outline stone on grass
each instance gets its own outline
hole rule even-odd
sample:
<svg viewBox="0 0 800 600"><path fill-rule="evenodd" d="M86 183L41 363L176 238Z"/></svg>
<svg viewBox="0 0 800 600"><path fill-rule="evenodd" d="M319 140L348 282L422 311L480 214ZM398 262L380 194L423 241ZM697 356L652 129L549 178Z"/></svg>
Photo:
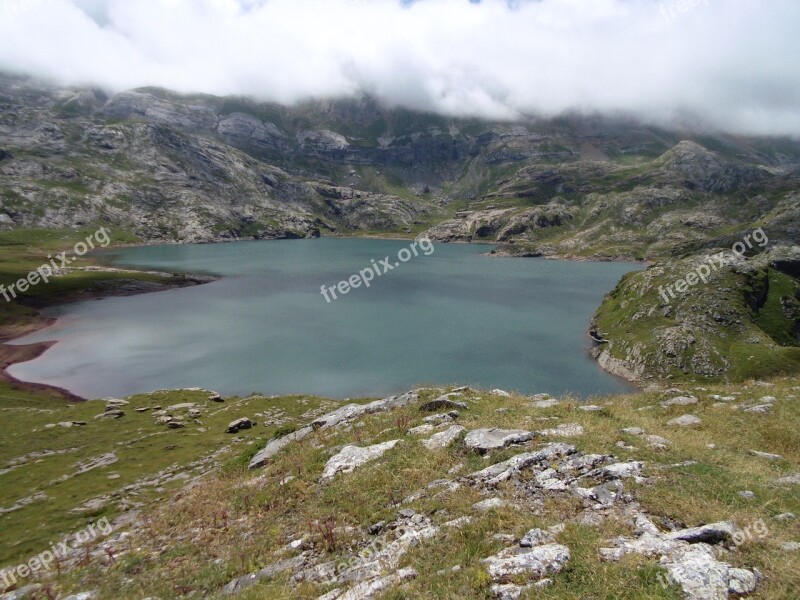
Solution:
<svg viewBox="0 0 800 600"><path fill-rule="evenodd" d="M641 477L644 464L640 461L629 461L631 462L616 463L602 467L602 472L606 475L616 479L625 478L634 478Z"/></svg>
<svg viewBox="0 0 800 600"><path fill-rule="evenodd" d="M787 484L791 485L800 484L800 472L782 477L775 480L775 483L783 485Z"/></svg>
<svg viewBox="0 0 800 600"><path fill-rule="evenodd" d="M472 508L477 511L484 512L495 509L504 507L507 503L503 499L499 498L490 498L473 504Z"/></svg>
<svg viewBox="0 0 800 600"><path fill-rule="evenodd" d="M460 414L457 410L453 410L446 413L437 414L428 416L423 418L423 423L436 424L450 422L458 418Z"/></svg>
<svg viewBox="0 0 800 600"><path fill-rule="evenodd" d="M584 411L587 412L599 412L605 409L604 408L604 407L597 405L580 405L582 406L578 406L578 410Z"/></svg>
<svg viewBox="0 0 800 600"><path fill-rule="evenodd" d="M495 428L471 430L466 436L464 442L467 447L479 453L485 453L490 451L504 448L513 444L520 444L528 441L534 438L536 434L535 432L520 430L508 430Z"/></svg>
<svg viewBox="0 0 800 600"><path fill-rule="evenodd" d="M651 434L645 436L648 446L655 449L666 449L670 445L670 441L660 436Z"/></svg>
<svg viewBox="0 0 800 600"><path fill-rule="evenodd" d="M698 543L705 543L714 544L731 539L739 530L734 523L727 521L708 524L701 526L688 528L671 532L664 534L667 539L674 540L682 540L693 544Z"/></svg>
<svg viewBox="0 0 800 600"><path fill-rule="evenodd" d="M528 531L522 538L519 543L519 546L523 548L528 548L550 543L554 542L557 534L562 532L565 528L564 524L560 524L548 528L546 531L539 528L535 528Z"/></svg>
<svg viewBox="0 0 800 600"><path fill-rule="evenodd" d="M785 542L781 543L781 549L785 551L796 551L800 550L800 543L794 541Z"/></svg>
<svg viewBox="0 0 800 600"><path fill-rule="evenodd" d="M644 430L642 428L638 427L627 427L629 428L624 428L620 430L621 432L629 435L640 436L644 434Z"/></svg>
<svg viewBox="0 0 800 600"><path fill-rule="evenodd" d="M551 408L560 404L558 400L551 398L533 401L532 405L533 407L542 409Z"/></svg>
<svg viewBox="0 0 800 600"><path fill-rule="evenodd" d="M421 405L419 410L425 412L430 412L447 409L468 409L468 405L466 403L459 401L453 401L445 395Z"/></svg>
<svg viewBox="0 0 800 600"><path fill-rule="evenodd" d="M231 422L226 430L226 433L237 433L242 430L249 429L253 427L253 423L250 419L246 417L242 417L235 420Z"/></svg>
<svg viewBox="0 0 800 600"><path fill-rule="evenodd" d="M685 406L699 403L698 400L695 396L678 396L671 399L661 402L660 404L662 408L668 408L672 406Z"/></svg>
<svg viewBox="0 0 800 600"><path fill-rule="evenodd" d="M757 405L744 409L744 412L755 414L765 414L770 412L773 408L772 404L760 404L762 405Z"/></svg>
<svg viewBox="0 0 800 600"><path fill-rule="evenodd" d="M225 585L221 592L222 595L235 595L257 583L262 580L271 578L281 573L289 571L294 571L303 566L308 556L304 553L297 556L285 559L264 568L254 573L252 573L236 578Z"/></svg>
<svg viewBox="0 0 800 600"><path fill-rule="evenodd" d="M250 469L262 467L276 454L290 443L294 441L298 441L303 439L313 431L312 427L309 425L286 435L272 440L260 451L255 455L249 464Z"/></svg>
<svg viewBox="0 0 800 600"><path fill-rule="evenodd" d="M701 420L697 417L693 415L686 414L679 417L670 420L666 423L672 426L679 426L683 427L697 425L701 423Z"/></svg>
<svg viewBox="0 0 800 600"><path fill-rule="evenodd" d="M584 435L585 431L583 427L580 424L571 423L567 424L562 424L557 426L557 427L541 431L540 434L549 437L576 437Z"/></svg>
<svg viewBox="0 0 800 600"><path fill-rule="evenodd" d="M772 461L783 460L783 456L776 454L769 453L755 450L750 450L749 453L757 457Z"/></svg>
<svg viewBox="0 0 800 600"><path fill-rule="evenodd" d="M530 586L521 586L514 584L493 584L490 588L493 597L497 600L518 600L520 597Z"/></svg>
<svg viewBox="0 0 800 600"><path fill-rule="evenodd" d="M563 570L570 558L570 551L566 546L558 544L548 544L529 548L513 548L502 551L496 555L487 558L483 561L492 580L497 583L507 583L519 576L525 576L538 579L557 574Z"/></svg>
<svg viewBox="0 0 800 600"><path fill-rule="evenodd" d="M435 426L429 423L424 423L420 425L412 428L407 431L407 435L422 435L427 434L435 430Z"/></svg>
<svg viewBox="0 0 800 600"><path fill-rule="evenodd" d="M446 430L435 434L428 439L422 442L425 447L431 450L446 448L448 446L453 442L467 429L462 426L458 425L453 425Z"/></svg>
<svg viewBox="0 0 800 600"><path fill-rule="evenodd" d="M465 476L465 480L471 484L480 484L487 487L494 487L523 470L534 465L566 457L576 452L575 447L564 443L554 443L537 451L518 454L505 461L490 466Z"/></svg>
<svg viewBox="0 0 800 600"><path fill-rule="evenodd" d="M490 394L497 396L505 397L509 397L512 395L509 393L501 389L494 389L490 391Z"/></svg>
<svg viewBox="0 0 800 600"><path fill-rule="evenodd" d="M416 578L418 574L413 568L402 568L388 575L367 581L361 582L340 596L338 596L338 600L371 600L399 583Z"/></svg>
<svg viewBox="0 0 800 600"><path fill-rule="evenodd" d="M347 473L352 471L356 468L380 457L387 451L395 446L401 440L393 440L365 447L350 446L346 446L337 454L329 459L324 469L321 481L328 481L334 478L338 473Z"/></svg>

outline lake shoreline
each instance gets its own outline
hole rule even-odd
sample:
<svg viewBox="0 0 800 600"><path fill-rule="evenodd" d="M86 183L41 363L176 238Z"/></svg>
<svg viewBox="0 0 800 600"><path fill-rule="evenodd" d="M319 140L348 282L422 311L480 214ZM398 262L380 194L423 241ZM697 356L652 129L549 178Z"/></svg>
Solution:
<svg viewBox="0 0 800 600"><path fill-rule="evenodd" d="M17 364L37 359L58 342L46 341L21 345L9 343L53 326L59 322L59 318L42 316L41 310L78 301L95 300L144 294L210 283L220 278L186 273L178 275L133 269L113 269L98 265L88 269L115 272L128 272L138 275L158 275L165 278L154 285L141 280L138 287L128 279L113 280L115 285L103 290L86 290L60 298L48 297L44 301L22 304L35 312L31 315L21 316L0 326L0 383L7 383L24 392L48 392L55 398L75 402L82 402L88 399L57 386L20 380L9 374L8 369Z"/></svg>
<svg viewBox="0 0 800 600"><path fill-rule="evenodd" d="M107 298L138 295L209 283L223 277L188 273L167 273L127 267L123 269L110 267L102 259L102 253L92 256L97 263L83 268L87 270L117 272L128 272L135 276L154 275L166 278L155 286L140 282L141 286L131 285L132 280L109 280L110 286L102 290L84 290L66 297L47 297L45 301L38 301L34 304L29 302L24 305L35 311L33 315L28 315L0 326L0 382L9 383L22 391L35 392L50 391L54 397L72 402L81 402L88 399L57 386L20 380L12 376L8 371L12 366L39 358L58 341L46 341L22 345L9 343L58 324L59 319L54 317L43 317L40 310L82 300L99 300ZM542 256L536 257L552 261L581 262L641 262L622 259L616 260L594 260L590 258L567 256ZM324 236L328 239L353 239L402 241L413 240L413 236L403 237L372 235L354 236ZM601 370L614 377L634 386L632 393L641 388L641 382L629 379L606 369L594 358L590 348L583 348L585 352ZM182 243L160 243L126 243L113 245L113 249L167 245L174 246L187 245ZM452 241L438 243L458 245L495 245L491 242ZM487 253L482 255L497 258L529 258L528 256ZM285 241L284 240L230 240L230 242L241 241ZM590 330L587 324L586 337Z"/></svg>

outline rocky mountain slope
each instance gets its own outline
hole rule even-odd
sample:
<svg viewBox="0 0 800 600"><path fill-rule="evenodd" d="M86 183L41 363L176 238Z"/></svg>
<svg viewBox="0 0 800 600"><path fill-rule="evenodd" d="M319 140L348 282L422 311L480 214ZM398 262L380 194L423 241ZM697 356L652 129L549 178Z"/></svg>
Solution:
<svg viewBox="0 0 800 600"><path fill-rule="evenodd" d="M211 241L242 238L280 238L363 231L408 234L426 231L437 240L500 241L500 253L526 255L552 254L600 257L651 257L700 246L759 221L771 227L771 239L797 242L800 145L797 141L692 134L655 128L624 120L577 116L507 124L454 119L381 106L371 99L312 101L288 108L235 97L181 96L159 89L142 89L109 96L98 90L57 88L26 78L0 74L0 227L71 227L97 221L128 228L147 241Z"/></svg>
<svg viewBox="0 0 800 600"><path fill-rule="evenodd" d="M775 246L760 254L738 255L728 249L699 253L685 258L658 262L646 270L628 274L606 297L594 317L591 334L595 342L594 355L605 369L631 380L686 378L741 380L759 374L800 372L800 246ZM677 282L693 279L694 285L680 285L681 291L676 290Z"/></svg>
<svg viewBox="0 0 800 600"><path fill-rule="evenodd" d="M457 388L424 388L386 399L342 404L311 397L223 398L209 390L177 390L71 405L20 399L3 405L14 413L0 448L1 477L14 484L0 487L7 531L0 544L0 563L12 567L63 535L67 549L54 567L35 579L16 576L14 599L50 598L293 598L357 600L401 598L568 599L601 598L719 600L743 596L773 600L795 597L800 589L796 516L800 510L797 433L799 384L796 377L726 386L658 388L639 394L580 403L572 399ZM102 534L87 540L76 534L101 520Z"/></svg>

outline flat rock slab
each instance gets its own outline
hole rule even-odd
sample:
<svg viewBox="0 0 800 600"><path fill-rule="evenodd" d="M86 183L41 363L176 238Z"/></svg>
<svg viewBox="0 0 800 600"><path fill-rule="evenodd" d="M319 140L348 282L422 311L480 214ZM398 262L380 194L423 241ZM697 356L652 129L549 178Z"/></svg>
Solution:
<svg viewBox="0 0 800 600"><path fill-rule="evenodd" d="M534 401L532 404L533 407L542 409L554 407L560 404L558 400L550 398L552 399L543 399Z"/></svg>
<svg viewBox="0 0 800 600"><path fill-rule="evenodd" d="M479 453L485 453L494 450L501 449L514 444L520 444L528 441L532 439L536 436L536 432L521 430L508 430L496 428L489 428L487 429L478 429L470 431L466 436L464 442L467 447Z"/></svg>
<svg viewBox="0 0 800 600"><path fill-rule="evenodd" d="M775 483L784 485L787 484L793 485L800 484L800 472L799 472L786 476L785 476L775 480Z"/></svg>
<svg viewBox="0 0 800 600"><path fill-rule="evenodd" d="M338 473L347 473L352 471L356 468L380 457L387 451L395 446L401 440L393 440L365 447L350 446L346 446L337 454L328 461L324 469L321 481L328 481L334 478Z"/></svg>
<svg viewBox="0 0 800 600"><path fill-rule="evenodd" d="M242 576L231 581L222 590L222 595L234 595L253 585L262 580L271 578L281 573L288 571L293 571L299 568L304 564L307 557L304 553L301 555L283 560L264 568L257 572Z"/></svg>
<svg viewBox="0 0 800 600"><path fill-rule="evenodd" d="M458 425L453 425L446 430L435 434L428 439L422 442L425 447L432 450L445 448L457 439L466 429L465 427Z"/></svg>
<svg viewBox="0 0 800 600"><path fill-rule="evenodd" d="M501 498L496 497L494 498L490 498L473 504L472 508L477 511L484 512L506 506L507 502Z"/></svg>
<svg viewBox="0 0 800 600"><path fill-rule="evenodd" d="M347 404L334 411L316 419L311 423L311 427L315 430L320 429L327 429L365 415L379 413L402 407L418 401L418 394L411 392L398 396L394 396L364 404Z"/></svg>
<svg viewBox="0 0 800 600"><path fill-rule="evenodd" d="M699 403L698 400L695 396L678 396L662 402L660 404L662 408L668 408L672 406L685 406Z"/></svg>
<svg viewBox="0 0 800 600"><path fill-rule="evenodd" d="M459 417L460 413L456 410L453 410L446 413L431 415L423 418L424 423L438 424L447 422L451 422Z"/></svg>
<svg viewBox="0 0 800 600"><path fill-rule="evenodd" d="M562 424L557 426L557 427L541 431L539 434L550 437L575 437L584 435L585 431L583 427L580 424L571 423L567 424Z"/></svg>
<svg viewBox="0 0 800 600"><path fill-rule="evenodd" d="M263 467L269 460L285 447L292 442L301 440L310 434L314 430L310 425L299 429L282 437L271 440L265 447L255 455L249 464L249 468L252 469Z"/></svg>
<svg viewBox="0 0 800 600"><path fill-rule="evenodd" d="M517 576L526 576L537 579L556 574L563 570L570 558L570 551L566 546L558 544L547 544L529 548L514 548L507 550L483 560L489 574L493 581L497 583L508 583Z"/></svg>
<svg viewBox="0 0 800 600"><path fill-rule="evenodd" d="M620 430L621 432L629 435L640 436L644 434L645 433L643 429L639 427L627 427L629 428L624 428Z"/></svg>
<svg viewBox="0 0 800 600"><path fill-rule="evenodd" d="M701 423L701 419L693 415L686 414L668 421L666 425L675 426L679 426L684 427L697 425Z"/></svg>
<svg viewBox="0 0 800 600"><path fill-rule="evenodd" d="M338 600L369 600L375 597L401 582L413 579L417 577L417 572L411 568L403 568L389 575L372 580L360 583L349 590L342 595L338 596Z"/></svg>
<svg viewBox="0 0 800 600"><path fill-rule="evenodd" d="M776 454L769 453L755 450L750 450L749 453L757 457L762 458L769 460L774 461L784 460L783 456Z"/></svg>

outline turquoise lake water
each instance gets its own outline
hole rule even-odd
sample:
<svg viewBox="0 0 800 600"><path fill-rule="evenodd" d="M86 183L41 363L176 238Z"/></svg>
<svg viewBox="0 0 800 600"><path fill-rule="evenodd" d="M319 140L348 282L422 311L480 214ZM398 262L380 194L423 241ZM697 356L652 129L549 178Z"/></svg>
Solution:
<svg viewBox="0 0 800 600"><path fill-rule="evenodd" d="M20 379L59 386L85 397L123 396L157 389L201 386L227 394L317 394L337 398L387 395L430 384L459 384L524 392L574 393L584 396L630 390L629 384L602 371L589 356L586 333L592 313L624 273L642 267L631 263L596 263L489 257L489 246L436 244L432 254L416 256L329 304L319 292L322 285L332 286L389 255L391 265L410 242L366 239L321 239L126 248L103 253L109 263L158 270L212 273L223 277L206 285L149 294L74 303L45 312L61 318L56 325L16 342L59 341L38 359L11 367L11 374Z"/></svg>

